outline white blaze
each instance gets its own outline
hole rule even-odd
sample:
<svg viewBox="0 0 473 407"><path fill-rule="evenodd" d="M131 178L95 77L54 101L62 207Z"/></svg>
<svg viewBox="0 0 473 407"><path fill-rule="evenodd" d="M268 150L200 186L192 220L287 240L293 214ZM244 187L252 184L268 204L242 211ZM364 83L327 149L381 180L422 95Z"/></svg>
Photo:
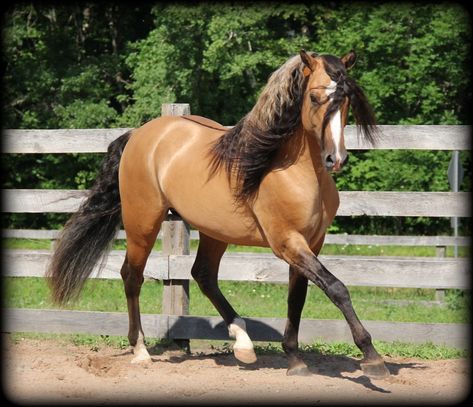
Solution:
<svg viewBox="0 0 473 407"><path fill-rule="evenodd" d="M341 160L339 149L341 137L341 117L340 110L337 110L332 116L330 120L330 127L333 141L335 146L335 150L336 160Z"/></svg>
<svg viewBox="0 0 473 407"><path fill-rule="evenodd" d="M341 121L341 114L339 109L332 116L330 120L330 128L333 141L335 148L335 160L341 160L340 151L340 144L342 132ZM330 84L326 89L326 93L327 97L333 93L336 89L337 84L332 80Z"/></svg>

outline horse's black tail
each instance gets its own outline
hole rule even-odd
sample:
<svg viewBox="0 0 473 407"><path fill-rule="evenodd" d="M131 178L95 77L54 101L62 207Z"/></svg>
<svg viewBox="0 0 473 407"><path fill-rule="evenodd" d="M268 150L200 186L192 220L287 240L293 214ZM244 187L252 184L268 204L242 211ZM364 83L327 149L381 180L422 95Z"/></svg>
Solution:
<svg viewBox="0 0 473 407"><path fill-rule="evenodd" d="M57 303L62 304L77 297L85 282L92 272L96 264L100 261L102 265L121 224L121 207L118 175L119 165L123 150L131 134L131 130L118 138L109 145L108 150L97 178L87 197L77 212L73 214L64 227L55 246L50 264L46 274L52 291L53 300Z"/></svg>

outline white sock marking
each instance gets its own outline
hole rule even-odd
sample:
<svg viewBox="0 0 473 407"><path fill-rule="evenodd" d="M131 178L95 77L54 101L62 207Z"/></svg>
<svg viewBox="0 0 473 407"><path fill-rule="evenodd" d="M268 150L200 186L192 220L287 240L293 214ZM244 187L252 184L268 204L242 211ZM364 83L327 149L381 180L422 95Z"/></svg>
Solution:
<svg viewBox="0 0 473 407"><path fill-rule="evenodd" d="M139 334L136 345L133 348L133 354L136 356L132 359L131 363L138 363L142 362L151 361L151 358L148 352L144 343L144 338L140 331Z"/></svg>
<svg viewBox="0 0 473 407"><path fill-rule="evenodd" d="M236 339L234 346L234 348L241 349L253 349L253 344L246 331L246 324L244 320L240 318L235 318L232 323L228 326L229 336Z"/></svg>

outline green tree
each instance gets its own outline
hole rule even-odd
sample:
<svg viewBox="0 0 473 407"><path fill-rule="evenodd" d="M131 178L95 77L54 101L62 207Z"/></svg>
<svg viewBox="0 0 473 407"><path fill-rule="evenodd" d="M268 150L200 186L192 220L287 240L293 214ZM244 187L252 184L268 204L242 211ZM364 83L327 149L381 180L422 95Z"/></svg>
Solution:
<svg viewBox="0 0 473 407"><path fill-rule="evenodd" d="M468 109L471 98L470 65L471 29L468 13L457 4L369 3L287 4L283 3L163 4L134 6L106 3L101 5L86 2L58 7L45 4L23 3L13 6L4 18L4 126L12 128L39 128L128 127L137 126L159 115L161 104L167 102L189 102L193 113L209 117L228 125L234 124L252 108L270 73L301 48L340 56L351 49L356 49L359 58L351 74L365 90L381 124L469 124ZM448 190L446 170L450 156L449 152L371 151L352 152L349 166L336 180L340 190ZM87 188L94 178L100 156L75 155L59 156L6 156L2 161L6 168L16 168L14 172L4 171L4 187L69 188ZM449 233L449 221L444 219L389 219L339 218L333 228L345 232L424 233ZM468 169L463 189L470 189L470 154L461 154L464 166Z"/></svg>
<svg viewBox="0 0 473 407"><path fill-rule="evenodd" d="M147 8L124 7L112 4L96 4L92 2L60 6L44 4L21 3L10 8L4 17L3 37L3 47L5 63L3 94L3 127L8 128L92 128L113 126L124 108L119 101L119 95L127 92L124 87L128 73L123 58L127 42L147 34L150 20L146 13ZM49 155L4 155L2 159L4 188L85 188L91 185L101 159L100 155ZM65 218L51 215L43 216L11 215L5 222L30 227L56 227L58 218L61 225Z"/></svg>

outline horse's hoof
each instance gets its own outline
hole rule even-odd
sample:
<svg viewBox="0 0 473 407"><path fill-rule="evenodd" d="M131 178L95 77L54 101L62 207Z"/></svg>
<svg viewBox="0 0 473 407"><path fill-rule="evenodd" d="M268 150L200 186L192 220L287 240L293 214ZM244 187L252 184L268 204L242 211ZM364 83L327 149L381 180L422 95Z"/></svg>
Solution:
<svg viewBox="0 0 473 407"><path fill-rule="evenodd" d="M359 362L364 375L372 379L385 379L390 376L390 372L386 367L384 361L380 361L370 362Z"/></svg>
<svg viewBox="0 0 473 407"><path fill-rule="evenodd" d="M235 348L233 349L235 358L241 362L247 364L251 364L256 362L257 360L256 353L255 355L254 349L249 349Z"/></svg>
<svg viewBox="0 0 473 407"><path fill-rule="evenodd" d="M301 376L305 377L313 375L312 374L309 370L307 366L304 365L300 365L292 368L289 368L286 373L287 376Z"/></svg>
<svg viewBox="0 0 473 407"><path fill-rule="evenodd" d="M150 357L149 356L147 357L136 357L131 360L131 363L134 364L139 364L143 365L150 364L152 361Z"/></svg>
<svg viewBox="0 0 473 407"><path fill-rule="evenodd" d="M145 348L137 348L139 349L134 349L133 352L135 356L131 361L132 364L147 364L152 362L152 360L148 352Z"/></svg>

